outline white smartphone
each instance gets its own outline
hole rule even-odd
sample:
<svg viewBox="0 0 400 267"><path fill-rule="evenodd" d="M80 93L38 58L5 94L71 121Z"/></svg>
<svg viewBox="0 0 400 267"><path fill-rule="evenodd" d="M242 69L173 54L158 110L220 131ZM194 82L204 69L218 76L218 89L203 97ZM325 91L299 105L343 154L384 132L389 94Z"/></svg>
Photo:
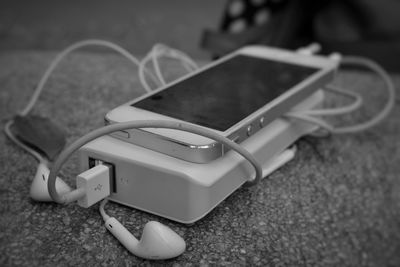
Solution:
<svg viewBox="0 0 400 267"><path fill-rule="evenodd" d="M186 122L210 129L239 143L245 140L292 108L320 88L333 80L338 65L337 61L321 56L307 56L291 51L260 46L249 46L241 49L165 86L116 108L106 114L105 119L107 124L136 120L147 120L160 119ZM223 145L202 136L177 130L148 128L150 129L134 129L113 133L114 137L178 158L191 162L202 163L208 162L221 156L225 153Z"/></svg>

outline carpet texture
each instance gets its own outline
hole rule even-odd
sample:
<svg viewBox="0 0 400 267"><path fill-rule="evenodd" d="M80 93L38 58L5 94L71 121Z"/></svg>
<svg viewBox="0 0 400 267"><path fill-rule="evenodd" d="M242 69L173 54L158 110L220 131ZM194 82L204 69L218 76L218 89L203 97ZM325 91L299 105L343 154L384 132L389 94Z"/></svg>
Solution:
<svg viewBox="0 0 400 267"><path fill-rule="evenodd" d="M187 241L187 250L183 255L173 260L153 262L140 259L128 253L104 227L97 205L87 210L73 204L66 206L33 202L29 197L29 187L38 163L30 156L0 134L0 266L111 266L153 265L158 266L214 265L305 266L400 266L400 97L397 96L395 109L385 121L371 130L358 134L334 136L322 139L306 138L298 142L298 152L295 159L254 187L239 189L201 220L191 225L183 225L117 204L108 204L107 212L119 220L138 238L146 221L157 220L168 225ZM66 129L69 142L103 124L103 116L108 110L137 96L144 92L138 81L135 68L127 61L113 54L89 53L73 54L56 70L34 110L35 114L46 115ZM35 86L54 54L49 52L21 51L0 53L0 127L26 104ZM363 120L381 107L385 99L382 83L371 74L352 71L339 76L340 82L366 95L366 107L350 118L343 117L349 123L356 119ZM61 170L65 180L72 185L77 166L76 156ZM394 79L399 95L400 76L395 74Z"/></svg>

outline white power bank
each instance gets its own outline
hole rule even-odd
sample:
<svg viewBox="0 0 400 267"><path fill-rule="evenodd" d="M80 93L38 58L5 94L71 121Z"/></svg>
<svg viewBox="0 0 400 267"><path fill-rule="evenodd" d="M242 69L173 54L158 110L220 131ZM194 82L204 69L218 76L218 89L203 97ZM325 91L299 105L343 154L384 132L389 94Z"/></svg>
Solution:
<svg viewBox="0 0 400 267"><path fill-rule="evenodd" d="M247 161L234 151L229 151L221 157L210 162L200 164L187 161L164 154L109 136L103 136L83 146L79 151L81 172L89 169L89 161L98 160L113 164L115 172L111 184L112 192L109 199L113 201L183 223L192 223L202 218L249 179L254 176L255 170ZM291 159L294 155L294 150L287 150L298 138L315 130L317 126L303 121L279 118L263 128L240 144L252 154L263 167L263 176L267 175ZM318 91L291 110L306 110L314 108L322 102L324 96L322 91Z"/></svg>

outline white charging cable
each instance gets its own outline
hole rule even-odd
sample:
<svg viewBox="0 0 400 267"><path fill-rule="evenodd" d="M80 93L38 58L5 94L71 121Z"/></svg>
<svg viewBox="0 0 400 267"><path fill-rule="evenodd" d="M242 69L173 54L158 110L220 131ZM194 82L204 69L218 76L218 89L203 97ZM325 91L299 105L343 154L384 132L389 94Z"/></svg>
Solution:
<svg viewBox="0 0 400 267"><path fill-rule="evenodd" d="M325 109L302 111L297 111L286 113L285 116L318 125L321 128L326 130L331 133L335 134L354 133L366 130L376 125L386 118L395 105L395 88L391 79L387 73L383 68L373 61L365 58L352 56L347 56L342 58L341 62L341 66L355 66L367 68L377 74L383 81L388 93L387 100L383 109L372 118L364 122L349 126L335 127L324 120L314 116L329 116L343 114L347 114L362 105L362 101L357 94L341 90L341 94L345 93L353 97L357 100L349 106L330 109ZM340 92L336 87L335 92Z"/></svg>
<svg viewBox="0 0 400 267"><path fill-rule="evenodd" d="M148 84L145 77L148 76L157 84L157 88L162 85L166 84L165 79L160 70L159 65L159 58L164 56L179 60L183 65L190 72L198 68L197 64L184 53L175 49L169 48L168 46L160 44L156 44L144 59L141 61L134 56L128 51L116 44L105 40L90 39L77 42L69 46L57 55L55 59L50 64L41 78L30 100L24 109L18 114L22 116L27 115L35 105L44 87L49 78L55 69L64 58L72 52L81 48L89 46L96 46L105 47L117 52L126 58L139 68L140 76L142 77L141 82L147 92L150 92L154 90ZM152 61L156 70L156 75L149 70L146 65L149 60L153 60Z"/></svg>
<svg viewBox="0 0 400 267"><path fill-rule="evenodd" d="M84 197L85 193L84 189L78 188L66 194L62 195L59 194L56 189L56 178L58 173L62 166L74 152L87 143L99 137L118 131L137 128L159 128L174 129L192 133L212 139L219 142L240 154L250 162L255 168L255 177L248 180L248 183L255 184L262 178L262 168L253 155L241 146L233 141L209 129L187 123L161 120L146 120L144 121L139 120L135 121L111 124L94 130L75 141L65 149L62 152L58 157L51 168L48 180L48 189L51 197L56 203L64 204L72 202Z"/></svg>
<svg viewBox="0 0 400 267"><path fill-rule="evenodd" d="M17 114L24 116L28 115L36 103L43 90L45 85L53 72L60 63L67 55L79 49L90 46L98 46L110 49L122 55L134 64L138 69L140 81L146 92L150 92L155 89L166 84L165 79L160 69L159 59L162 57L168 57L179 61L186 70L188 72L192 72L198 68L197 64L186 54L178 50L174 49L162 44L158 44L154 45L150 52L141 60L137 58L128 51L116 44L105 40L90 39L86 40L80 41L69 46L59 53L46 69L29 101L22 111ZM6 134L15 144L23 149L36 158L41 163L48 165L48 160L36 151L18 140L14 135L11 130L14 121L10 120L5 125L4 130ZM150 77L153 82L156 86L156 88L152 88L147 81L146 77ZM154 73L145 65L150 61L153 62Z"/></svg>
<svg viewBox="0 0 400 267"><path fill-rule="evenodd" d="M19 141L17 137L15 137L11 130L11 128L14 122L15 121L11 120L5 123L4 131L8 138L18 146L23 149L34 157L40 163L44 163L42 164L48 165L48 160L40 154L40 153L26 145L23 142Z"/></svg>
<svg viewBox="0 0 400 267"><path fill-rule="evenodd" d="M186 54L178 50L168 47L163 44L155 44L149 53L143 58L139 67L139 77L142 84L145 88L150 88L150 87L145 78L144 71L146 69L146 65L151 61L157 78L161 83L162 86L165 86L167 83L161 70L159 62L159 58L165 57L175 59L179 61L188 73L190 73L198 69L198 65Z"/></svg>

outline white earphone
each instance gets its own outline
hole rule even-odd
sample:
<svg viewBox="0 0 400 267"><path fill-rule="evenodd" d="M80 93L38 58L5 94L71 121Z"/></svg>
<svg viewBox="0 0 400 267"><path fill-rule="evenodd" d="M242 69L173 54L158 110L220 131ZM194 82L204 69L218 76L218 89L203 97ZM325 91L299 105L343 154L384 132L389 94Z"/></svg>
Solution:
<svg viewBox="0 0 400 267"><path fill-rule="evenodd" d="M39 167L35 179L37 185L33 186L35 192L40 192L44 195L50 195L54 201L61 204L65 204L88 196L87 190L86 186L81 186L69 192L63 194L57 187L57 180L62 180L57 175L62 166L74 152L87 143L100 137L116 131L137 128L164 128L190 132L196 134L210 138L223 144L240 154L251 163L255 169L255 177L250 177L248 183L256 185L262 176L262 169L253 155L235 142L212 131L186 123L161 120L139 120L108 125L92 131L78 139L64 149L53 164L50 174L45 165ZM142 237L139 241L120 223L114 218L107 215L104 210L107 199L105 195L98 200L104 198L100 206L100 212L105 222L106 228L133 254L146 259L167 259L179 256L185 251L186 245L183 239L169 228L157 222L149 222L145 227ZM58 187L63 187L60 181ZM48 176L47 182L44 178Z"/></svg>
<svg viewBox="0 0 400 267"><path fill-rule="evenodd" d="M185 251L186 245L184 240L176 233L168 227L156 221L151 221L146 224L143 231L140 241L139 241L117 220L113 217L108 216L104 211L104 207L108 199L104 199L100 206L100 212L102 215L105 222L105 226L121 243L121 244L133 254L146 259L159 260L173 258L179 256Z"/></svg>
<svg viewBox="0 0 400 267"><path fill-rule="evenodd" d="M44 163L40 162L38 166L33 180L31 184L30 191L30 196L33 200L38 201L45 202L49 202L53 201L49 194L47 183L50 171L48 167ZM63 194L70 192L72 190L61 178L57 177L56 182L56 187L59 192Z"/></svg>
<svg viewBox="0 0 400 267"><path fill-rule="evenodd" d="M139 241L118 221L113 217L108 216L104 211L104 206L108 200L104 199L100 206L100 211L105 222L105 226L121 243L121 244L133 254L139 257L147 259L159 260L173 258L179 256L185 251L186 245L185 241L180 236L167 226L155 221L150 221L145 225L141 239ZM50 171L46 164L41 162L39 164L30 188L30 196L33 200L43 202L49 202L53 201L49 193L47 184ZM57 177L56 182L56 190L61 194L70 193L71 189L61 178Z"/></svg>

